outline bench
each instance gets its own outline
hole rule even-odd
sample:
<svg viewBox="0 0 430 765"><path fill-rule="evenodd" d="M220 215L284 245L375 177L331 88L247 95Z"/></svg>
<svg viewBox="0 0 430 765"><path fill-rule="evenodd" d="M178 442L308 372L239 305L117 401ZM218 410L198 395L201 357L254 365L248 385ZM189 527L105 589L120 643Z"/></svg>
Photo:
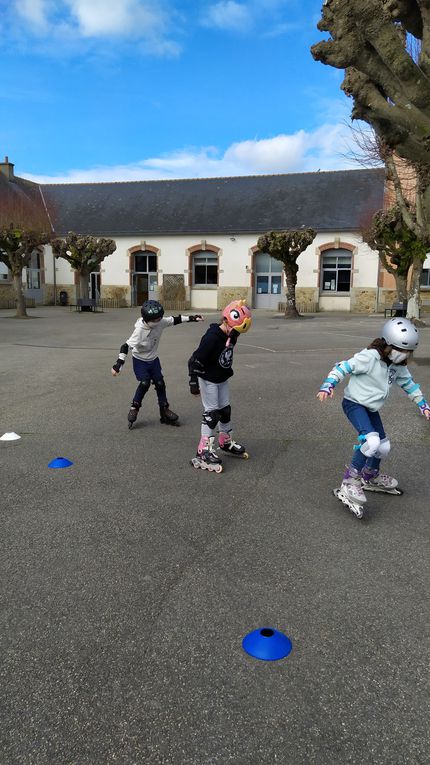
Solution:
<svg viewBox="0 0 430 765"><path fill-rule="evenodd" d="M92 311L97 312L97 303L96 299L92 298L85 298L87 299L77 298L76 311Z"/></svg>
<svg viewBox="0 0 430 765"><path fill-rule="evenodd" d="M390 316L391 317L395 316L396 317L400 316L401 317L405 317L407 313L407 301L403 302L397 302L393 303L391 307L385 308L384 313L384 317Z"/></svg>

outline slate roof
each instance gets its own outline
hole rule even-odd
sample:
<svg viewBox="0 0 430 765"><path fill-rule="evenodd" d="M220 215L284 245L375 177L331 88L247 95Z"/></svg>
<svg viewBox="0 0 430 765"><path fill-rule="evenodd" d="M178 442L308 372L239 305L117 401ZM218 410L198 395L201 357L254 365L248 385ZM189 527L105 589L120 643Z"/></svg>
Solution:
<svg viewBox="0 0 430 765"><path fill-rule="evenodd" d="M311 227L318 231L358 230L368 215L383 207L384 169L358 169L342 171L215 178L108 183L66 184L48 184L40 186L58 236L72 231L102 236L137 236L187 234L222 234L261 233L271 230L296 229Z"/></svg>

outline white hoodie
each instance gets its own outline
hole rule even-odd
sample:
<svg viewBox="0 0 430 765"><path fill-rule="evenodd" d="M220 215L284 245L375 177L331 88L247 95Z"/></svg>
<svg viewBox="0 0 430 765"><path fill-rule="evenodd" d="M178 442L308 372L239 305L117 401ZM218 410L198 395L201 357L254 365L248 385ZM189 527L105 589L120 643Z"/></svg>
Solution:
<svg viewBox="0 0 430 765"><path fill-rule="evenodd" d="M143 361L153 361L158 355L158 348L162 332L167 327L174 326L174 316L163 317L163 318L152 326L148 326L144 320L140 318L136 321L133 333L127 341L127 345L132 349L132 356ZM189 317L182 317L187 321Z"/></svg>

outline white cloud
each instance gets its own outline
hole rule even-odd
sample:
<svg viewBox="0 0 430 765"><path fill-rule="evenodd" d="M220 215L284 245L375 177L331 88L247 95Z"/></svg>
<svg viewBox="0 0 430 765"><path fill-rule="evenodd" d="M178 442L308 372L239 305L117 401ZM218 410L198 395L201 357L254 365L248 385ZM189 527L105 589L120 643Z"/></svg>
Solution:
<svg viewBox="0 0 430 765"><path fill-rule="evenodd" d="M39 30L45 30L48 26L47 18L48 10L48 3L44 0L16 0L16 9L19 16L32 26Z"/></svg>
<svg viewBox="0 0 430 765"><path fill-rule="evenodd" d="M238 2L234 0L219 0L218 2L207 5L201 17L201 25L217 30L236 32L245 32L259 28L259 32L265 37L275 37L290 32L298 27L300 23L291 21L291 0L248 0L248 2ZM284 19L284 13L288 8L288 17ZM300 25L304 24L302 19Z"/></svg>
<svg viewBox="0 0 430 765"><path fill-rule="evenodd" d="M19 22L25 23L28 29L39 36L46 36L47 50L55 50L55 46L60 41L73 50L83 41L95 43L101 40L120 41L136 40L142 43L143 50L160 55L176 55L181 48L172 38L174 23L180 16L165 3L158 0L15 0L16 16L11 18L11 27L20 32ZM179 31L176 25L175 34Z"/></svg>
<svg viewBox="0 0 430 765"><path fill-rule="evenodd" d="M202 19L202 25L213 28L227 30L242 31L250 26L251 22L251 14L250 10L246 5L235 2L235 0L220 0L222 1L208 7Z"/></svg>
<svg viewBox="0 0 430 765"><path fill-rule="evenodd" d="M212 177L333 170L359 166L352 159L348 159L349 149L352 143L350 129L343 123L325 124L310 132L300 130L293 134L282 134L271 138L248 140L234 143L223 153L215 147L196 147L186 148L156 157L147 158L127 165L99 166L83 170L73 169L61 175L51 176L22 173L28 179L43 183L63 183L128 181Z"/></svg>

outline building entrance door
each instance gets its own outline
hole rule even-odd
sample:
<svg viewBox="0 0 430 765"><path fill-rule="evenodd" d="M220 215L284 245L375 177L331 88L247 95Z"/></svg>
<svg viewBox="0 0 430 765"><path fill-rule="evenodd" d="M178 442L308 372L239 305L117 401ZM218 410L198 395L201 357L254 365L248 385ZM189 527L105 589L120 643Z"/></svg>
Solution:
<svg viewBox="0 0 430 765"><path fill-rule="evenodd" d="M26 284L25 297L35 300L35 304L43 303L42 279L41 256L39 252L35 250L32 254L31 258L26 270Z"/></svg>
<svg viewBox="0 0 430 765"><path fill-rule="evenodd" d="M255 287L254 304L256 308L277 310L278 304L282 299L282 272L283 266L281 262L264 253L258 253L255 258Z"/></svg>
<svg viewBox="0 0 430 765"><path fill-rule="evenodd" d="M148 291L148 274L138 273L133 274L133 305L142 305L142 303L148 299L149 292Z"/></svg>

